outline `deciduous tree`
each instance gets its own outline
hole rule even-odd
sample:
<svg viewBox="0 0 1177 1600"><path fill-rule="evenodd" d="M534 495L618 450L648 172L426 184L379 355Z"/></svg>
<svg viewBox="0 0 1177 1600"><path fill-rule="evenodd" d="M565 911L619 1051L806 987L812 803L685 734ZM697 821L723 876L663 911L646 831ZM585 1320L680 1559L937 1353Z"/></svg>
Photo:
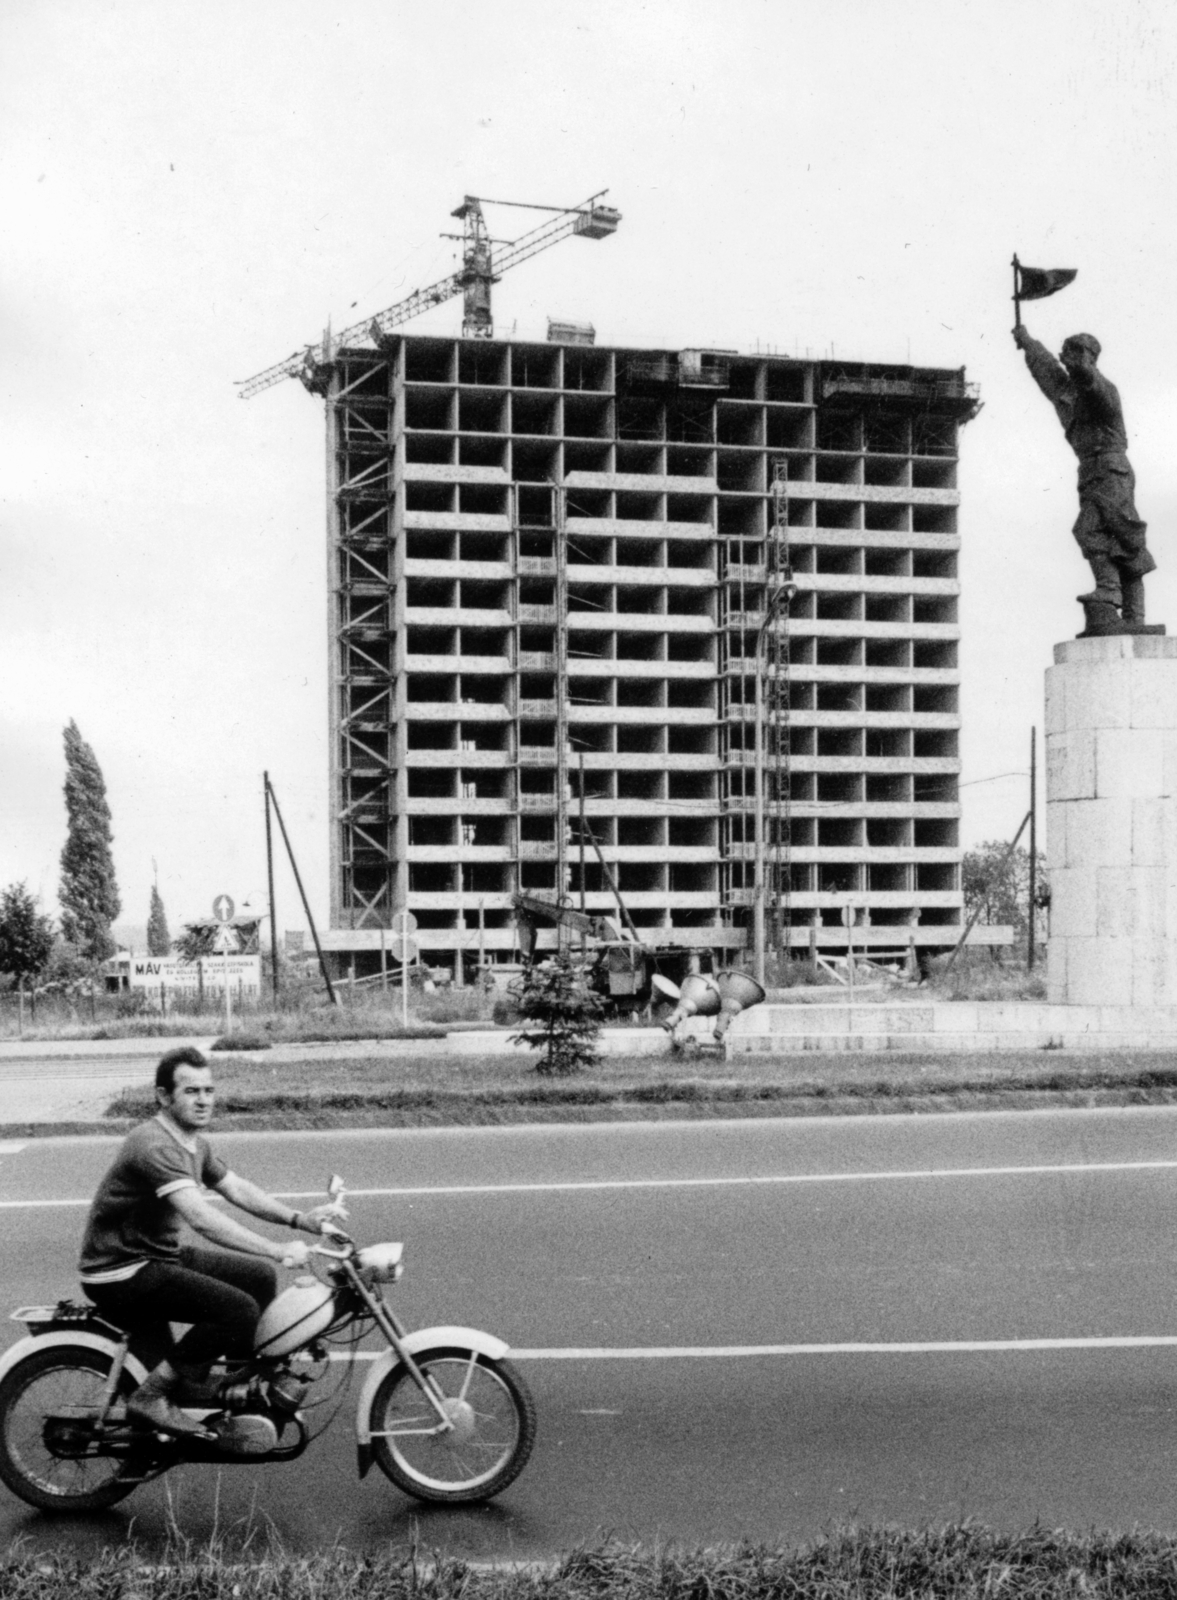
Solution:
<svg viewBox="0 0 1177 1600"><path fill-rule="evenodd" d="M962 888L967 919L980 907L980 922L984 925L1012 925L1018 944L1027 941L1029 925L1028 914L1030 854L1027 848L1019 846L1008 855L1008 842L991 839L964 853L962 861ZM1038 851L1036 878L1038 891L1035 928L1036 938L1043 934L1046 876L1044 856Z"/></svg>
<svg viewBox="0 0 1177 1600"><path fill-rule="evenodd" d="M44 971L53 952L55 936L52 920L38 912L36 901L22 882L10 885L0 893L0 972L11 975L22 990L28 979L34 979Z"/></svg>
<svg viewBox="0 0 1177 1600"><path fill-rule="evenodd" d="M62 852L60 892L62 933L91 961L101 961L113 953L115 947L109 931L121 908L113 864L111 819L102 772L90 746L83 739L73 719L64 730L66 773L64 791L67 814L67 838Z"/></svg>

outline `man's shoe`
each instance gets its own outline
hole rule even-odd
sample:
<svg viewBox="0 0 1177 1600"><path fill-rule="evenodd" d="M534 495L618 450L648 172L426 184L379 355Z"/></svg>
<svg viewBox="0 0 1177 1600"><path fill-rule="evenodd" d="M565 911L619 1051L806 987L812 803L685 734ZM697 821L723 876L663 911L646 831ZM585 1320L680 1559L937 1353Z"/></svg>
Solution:
<svg viewBox="0 0 1177 1600"><path fill-rule="evenodd" d="M173 1436L201 1438L211 1440L215 1437L200 1423L187 1415L174 1404L172 1398L180 1385L179 1375L169 1361L164 1361L149 1373L143 1382L126 1401L126 1414L130 1421Z"/></svg>
<svg viewBox="0 0 1177 1600"><path fill-rule="evenodd" d="M137 1393L126 1401L126 1413L129 1421L172 1436L196 1438L212 1441L216 1437L199 1422L172 1404L166 1396L156 1395L142 1397Z"/></svg>

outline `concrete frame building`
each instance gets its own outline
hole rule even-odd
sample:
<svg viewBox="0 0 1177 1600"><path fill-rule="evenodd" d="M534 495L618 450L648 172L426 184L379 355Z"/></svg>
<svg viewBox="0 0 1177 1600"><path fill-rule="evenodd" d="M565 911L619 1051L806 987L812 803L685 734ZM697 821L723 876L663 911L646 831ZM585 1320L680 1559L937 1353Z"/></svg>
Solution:
<svg viewBox="0 0 1177 1600"><path fill-rule="evenodd" d="M858 943L950 945L960 934L957 432L979 407L962 371L692 351L395 335L375 349L344 348L303 379L327 400L331 781L331 911L325 947L360 973L373 971L395 910L412 910L425 960L510 962L518 945L510 896L516 889L615 915L611 876L646 942L712 949L726 961L746 949L754 896L755 771L762 773L769 928L777 945L845 947L844 907L857 903Z"/></svg>

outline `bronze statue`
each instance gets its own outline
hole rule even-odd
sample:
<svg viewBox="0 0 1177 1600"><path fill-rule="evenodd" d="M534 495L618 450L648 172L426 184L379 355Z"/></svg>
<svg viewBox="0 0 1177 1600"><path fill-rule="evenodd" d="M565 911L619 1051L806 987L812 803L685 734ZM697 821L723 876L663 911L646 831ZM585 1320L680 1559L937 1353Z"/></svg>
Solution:
<svg viewBox="0 0 1177 1600"><path fill-rule="evenodd" d="M1157 566L1145 543L1146 525L1138 516L1134 500L1135 478L1127 456L1127 438L1118 389L1097 368L1101 345L1090 333L1068 336L1057 359L1021 325L1020 317L1012 333L1038 386L1054 406L1067 438L1079 461L1078 480L1080 511L1072 531L1095 576L1094 592L1077 597L1085 608L1088 634L1162 632L1163 628L1145 628L1143 577Z"/></svg>

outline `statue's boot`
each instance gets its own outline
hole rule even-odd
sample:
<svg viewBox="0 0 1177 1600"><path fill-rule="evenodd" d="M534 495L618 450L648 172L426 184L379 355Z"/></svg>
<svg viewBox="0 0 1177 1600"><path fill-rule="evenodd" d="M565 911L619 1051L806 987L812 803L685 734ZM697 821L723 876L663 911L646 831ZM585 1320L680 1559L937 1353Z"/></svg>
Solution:
<svg viewBox="0 0 1177 1600"><path fill-rule="evenodd" d="M1144 585L1143 577L1126 577L1122 581L1122 597L1121 610L1123 622L1127 624L1143 624L1145 620Z"/></svg>
<svg viewBox="0 0 1177 1600"><path fill-rule="evenodd" d="M1123 625L1118 607L1097 590L1093 593L1077 596L1078 601L1083 605L1085 617L1085 628L1082 637L1117 635L1123 631Z"/></svg>

